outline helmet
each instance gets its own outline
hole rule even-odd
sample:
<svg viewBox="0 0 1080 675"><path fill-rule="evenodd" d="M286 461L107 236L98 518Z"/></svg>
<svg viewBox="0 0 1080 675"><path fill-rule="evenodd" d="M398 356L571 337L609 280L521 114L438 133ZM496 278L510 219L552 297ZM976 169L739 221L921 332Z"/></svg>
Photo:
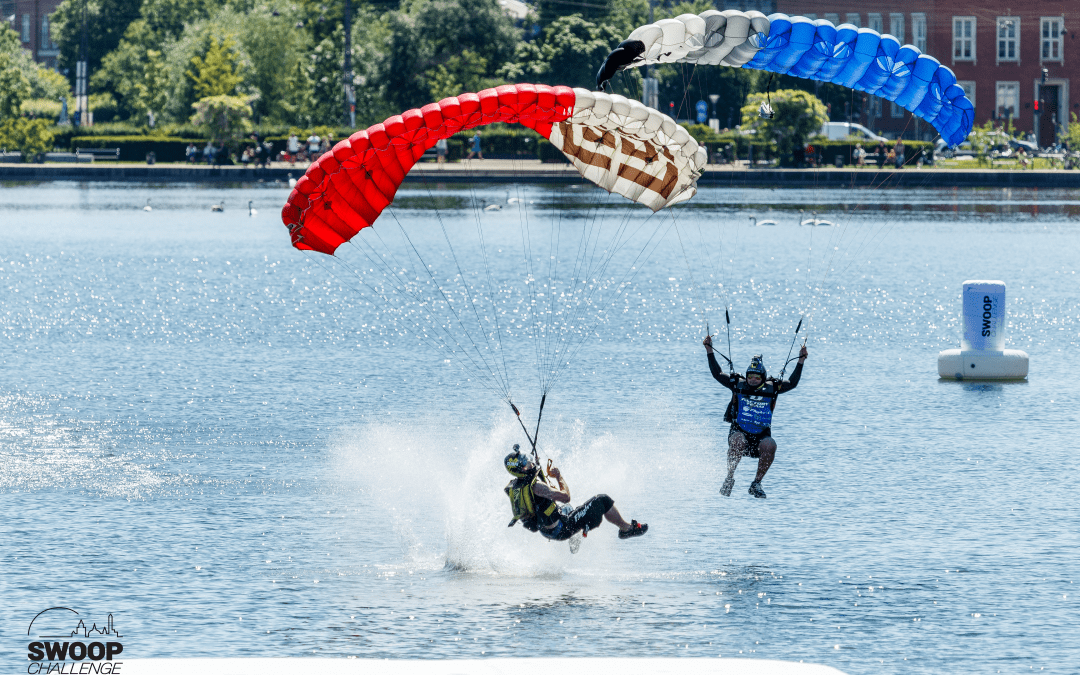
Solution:
<svg viewBox="0 0 1080 675"><path fill-rule="evenodd" d="M763 364L763 360L761 355L756 355L752 357L750 366L747 368L746 375L748 377L752 374L760 375L763 381L764 381L767 376L767 372Z"/></svg>
<svg viewBox="0 0 1080 675"><path fill-rule="evenodd" d="M526 468L530 460L527 455L520 452L520 445L514 444L512 452L505 457L504 464L508 472L512 475L518 478L523 478L527 477Z"/></svg>

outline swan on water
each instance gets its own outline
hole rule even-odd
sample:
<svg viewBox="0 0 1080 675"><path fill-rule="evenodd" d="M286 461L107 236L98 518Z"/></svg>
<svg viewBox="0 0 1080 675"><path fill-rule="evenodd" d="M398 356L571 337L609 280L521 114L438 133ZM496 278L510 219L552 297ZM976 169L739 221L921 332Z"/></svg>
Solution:
<svg viewBox="0 0 1080 675"><path fill-rule="evenodd" d="M257 215L258 211L257 210L253 208L253 201L251 200L250 199L248 204L249 210L249 217L253 217Z"/></svg>
<svg viewBox="0 0 1080 675"><path fill-rule="evenodd" d="M763 220L759 222L755 216L750 216L750 220L752 221L751 226L773 226L777 225L776 221L770 220Z"/></svg>
<svg viewBox="0 0 1080 675"><path fill-rule="evenodd" d="M812 217L808 219L804 219L802 218L804 211L800 209L799 212L799 226L814 226L816 221L816 212L812 212Z"/></svg>
<svg viewBox="0 0 1080 675"><path fill-rule="evenodd" d="M288 175L288 183L290 188L295 188L297 181L298 180L294 178L290 172Z"/></svg>
<svg viewBox="0 0 1080 675"><path fill-rule="evenodd" d="M146 204L143 208L144 212L149 212L153 210L150 204L151 199L147 197Z"/></svg>
<svg viewBox="0 0 1080 675"><path fill-rule="evenodd" d="M483 211L488 212L498 211L501 210L502 206L498 204L491 204L484 207Z"/></svg>
<svg viewBox="0 0 1080 675"><path fill-rule="evenodd" d="M224 212L223 200L217 204L211 205L210 210L213 212Z"/></svg>

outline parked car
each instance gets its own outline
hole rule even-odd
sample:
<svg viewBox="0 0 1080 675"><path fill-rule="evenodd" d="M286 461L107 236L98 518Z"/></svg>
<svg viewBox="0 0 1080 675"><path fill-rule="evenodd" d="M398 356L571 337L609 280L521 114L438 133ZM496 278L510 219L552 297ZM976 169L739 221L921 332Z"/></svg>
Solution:
<svg viewBox="0 0 1080 675"><path fill-rule="evenodd" d="M819 133L830 140L841 140L852 138L865 142L870 141L875 143L882 140L889 141L882 136L875 134L863 125L854 123L838 122L826 122L822 127Z"/></svg>

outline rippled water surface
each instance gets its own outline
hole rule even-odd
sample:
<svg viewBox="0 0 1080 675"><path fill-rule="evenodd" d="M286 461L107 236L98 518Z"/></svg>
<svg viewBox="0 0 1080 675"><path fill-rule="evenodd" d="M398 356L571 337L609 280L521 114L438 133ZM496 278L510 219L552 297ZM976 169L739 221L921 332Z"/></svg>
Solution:
<svg viewBox="0 0 1080 675"><path fill-rule="evenodd" d="M277 214L288 190L279 185L223 187L35 184L0 187L0 588L4 651L21 663L23 627L45 607L70 606L97 620L112 612L129 656L329 656L447 658L544 654L574 656L748 656L827 663L850 673L1073 673L1080 662L1077 438L1080 433L1080 200L1070 192L1002 191L703 190L689 207L651 217L584 189L436 187L444 210L425 210L426 188L409 189L381 231L404 257L367 259L358 247L337 267L293 249ZM573 265L591 270L602 286L569 329L593 331L551 389L540 434L541 450L563 468L576 504L601 491L651 529L645 538L620 542L609 524L591 533L577 556L508 522L501 458L523 435L500 393L506 386L532 426L539 397L537 362L563 363L537 349L528 307L572 294ZM780 446L761 501L747 495L754 460L740 465L733 497L722 498L725 391L710 378L701 344L706 319L725 348L724 301L731 305L733 357L741 369L755 352L777 373L803 313L811 356L799 389L780 398L773 433ZM1022 384L938 381L936 353L959 344L960 283L970 279L1001 279L1008 285L1008 346L1031 353L1031 376ZM449 291L450 303L506 340L475 357L491 359L497 378L449 354L440 335L462 327L424 317L444 302L430 290L460 273L478 280L469 297ZM815 211L837 227L799 227ZM559 253L561 288L552 286L552 250ZM623 249L604 249L624 223ZM749 216L778 221L774 227L749 227ZM392 291L406 282L421 301Z"/></svg>

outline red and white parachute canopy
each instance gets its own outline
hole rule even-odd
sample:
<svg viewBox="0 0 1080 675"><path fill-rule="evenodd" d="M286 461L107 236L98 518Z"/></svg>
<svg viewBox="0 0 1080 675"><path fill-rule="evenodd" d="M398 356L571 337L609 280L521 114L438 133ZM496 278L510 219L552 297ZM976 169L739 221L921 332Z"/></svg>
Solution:
<svg viewBox="0 0 1080 675"><path fill-rule="evenodd" d="M457 96L397 115L343 140L309 167L288 198L281 215L296 248L331 254L365 227L370 226L391 203L400 185L417 160L439 140L467 129L498 122L521 124L538 132L566 155L583 177L608 190L656 210L691 198L706 161L706 151L669 117L625 97L560 86L517 84Z"/></svg>

